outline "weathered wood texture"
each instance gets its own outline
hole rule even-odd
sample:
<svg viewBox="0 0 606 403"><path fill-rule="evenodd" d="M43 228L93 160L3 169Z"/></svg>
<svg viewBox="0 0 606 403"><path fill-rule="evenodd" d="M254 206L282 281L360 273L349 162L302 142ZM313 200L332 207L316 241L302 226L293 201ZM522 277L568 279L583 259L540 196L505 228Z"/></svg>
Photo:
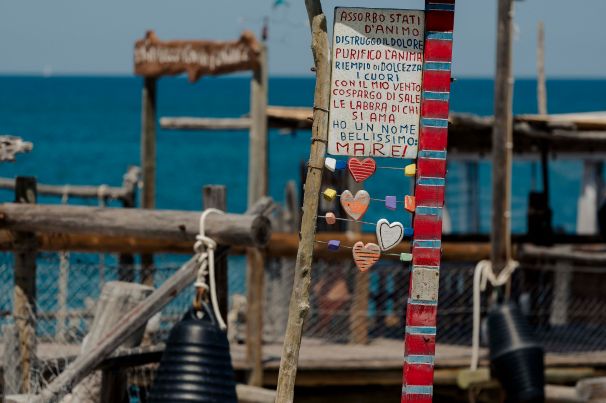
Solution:
<svg viewBox="0 0 606 403"><path fill-rule="evenodd" d="M145 209L155 209L156 185L157 145L156 132L157 110L157 79L154 77L145 77L142 92L142 98L141 105L142 111L141 134L141 155L142 177L141 207ZM147 254L141 255L141 282L144 284L153 285L154 263L153 255Z"/></svg>
<svg viewBox="0 0 606 403"><path fill-rule="evenodd" d="M103 339L92 347L86 355L80 355L31 402L35 403L49 403L58 401L74 386L93 371L98 365L122 344L140 330L151 317L158 312L180 292L194 281L198 270L197 257L194 257L186 263L157 289L143 301L127 313L122 315L116 324L107 330Z"/></svg>
<svg viewBox="0 0 606 403"><path fill-rule="evenodd" d="M17 394L21 393L22 388L21 387L23 380L23 375L21 360L21 344L19 338L19 330L16 324L7 324L2 327L2 338L3 350L2 354L3 376L3 382L2 386L4 395Z"/></svg>
<svg viewBox="0 0 606 403"><path fill-rule="evenodd" d="M250 118L210 118L188 117L164 117L160 119L160 125L163 129L172 130L199 130L210 131L214 130L223 131L239 131L251 129L252 121Z"/></svg>
<svg viewBox="0 0 606 403"><path fill-rule="evenodd" d="M267 51L264 44L260 47L257 66L253 72L253 77L251 83L251 120L249 150L248 183L248 203L249 209L253 207L255 202L267 194L269 184L268 169L268 132L266 111L267 107L268 88ZM263 380L262 350L263 334L263 312L265 269L266 260L263 251L256 249L248 249L247 254L247 317L246 334L247 358L252 366L248 378L248 384L254 386L262 386Z"/></svg>
<svg viewBox="0 0 606 403"><path fill-rule="evenodd" d="M282 403L291 403L294 398L294 389L304 321L310 308L309 296L311 281L311 269L315 239L317 214L320 190L326 150L327 139L330 79L330 54L327 30L327 23L319 0L305 0L312 33L312 50L314 58L316 74L316 81L314 99L314 121L312 129L312 141L305 185L303 203L303 214L300 233L301 237L298 249L293 290L289 307L289 317L285 336L278 380L276 401Z"/></svg>
<svg viewBox="0 0 606 403"><path fill-rule="evenodd" d="M606 377L599 377L597 378L592 378L579 381L576 386L576 390L577 394L581 401L586 402L602 402L606 401Z"/></svg>
<svg viewBox="0 0 606 403"><path fill-rule="evenodd" d="M512 113L513 99L512 51L513 39L513 0L498 0L497 50L495 86L495 119L493 131L492 178L492 216L491 239L492 244L491 259L493 270L497 274L503 269L512 256L511 247L511 177L513 138L512 131L513 117Z"/></svg>
<svg viewBox="0 0 606 403"><path fill-rule="evenodd" d="M14 277L13 316L19 333L20 353L21 383L20 388L22 393L29 393L31 384L31 376L34 369L36 343L35 339L36 283L36 268L37 246L36 235L26 230L15 232L14 247ZM15 187L15 205L28 210L32 208L31 204L36 203L37 196L36 185L36 179L32 177L17 177Z"/></svg>
<svg viewBox="0 0 606 403"><path fill-rule="evenodd" d="M227 315L228 309L228 268L227 259L222 259L215 262L215 281L219 308L222 315ZM227 194L226 187L221 185L209 185L204 187L202 191L203 209L215 208L225 212L227 208Z"/></svg>
<svg viewBox="0 0 606 403"><path fill-rule="evenodd" d="M59 185L37 184L37 195L77 198L84 198L97 199L101 197L106 199L119 200L124 202L133 198L136 191L136 187L139 171L139 167L130 167L125 174L123 187L97 186L67 185ZM0 178L0 189L4 189L11 190L15 188L16 184L15 179L5 178Z"/></svg>
<svg viewBox="0 0 606 403"><path fill-rule="evenodd" d="M149 239L160 239L171 242L193 241L198 233L200 213L185 211L104 208L78 206L46 205L26 206L19 204L6 203L0 205L0 228L18 231L45 233L84 234L95 234L99 236L138 237ZM222 215L210 214L206 222L206 233L218 243L226 245L263 246L268 242L271 234L269 220L263 216L228 214Z"/></svg>
<svg viewBox="0 0 606 403"><path fill-rule="evenodd" d="M89 331L82 344L81 355L87 355L95 345L102 341L106 333L119 322L122 316L134 308L152 292L154 288L138 284L123 282L109 282L104 285L96 307L95 315ZM74 388L71 395L70 403L114 402L118 403L124 401L124 396L119 396L126 393L123 376L112 377L116 385L107 385L103 392L105 398L102 398L102 380L101 373L93 372ZM122 347L135 347L141 342L143 327L122 343ZM112 398L108 398L111 394Z"/></svg>
<svg viewBox="0 0 606 403"><path fill-rule="evenodd" d="M237 384L236 387L236 391L239 403L274 403L275 399L275 391L249 385Z"/></svg>

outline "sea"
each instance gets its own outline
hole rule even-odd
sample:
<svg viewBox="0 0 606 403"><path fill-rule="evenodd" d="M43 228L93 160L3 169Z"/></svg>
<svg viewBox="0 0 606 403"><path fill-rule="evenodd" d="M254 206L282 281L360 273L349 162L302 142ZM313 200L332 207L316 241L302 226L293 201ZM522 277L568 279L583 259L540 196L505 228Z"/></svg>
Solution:
<svg viewBox="0 0 606 403"><path fill-rule="evenodd" d="M128 166L140 164L141 92L142 79L130 76L0 76L0 134L16 135L35 144L32 153L18 155L16 162L0 164L0 177L23 175L36 176L39 183L83 185L119 185ZM243 212L246 206L248 132L219 132L169 131L158 129L157 208L199 210L201 205L201 186L208 184L223 184L227 186L229 212ZM158 86L158 116L238 117L249 112L250 81L248 77L205 78L193 84L181 77L160 79ZM310 146L310 131L285 132L271 129L269 136L270 160L270 194L276 201L283 201L285 184L291 179L300 183L300 163L307 160ZM583 161L556 159L550 162L550 201L554 211L553 224L558 232L575 233L578 200ZM547 83L549 113L562 113L606 110L606 80L574 79L551 79ZM446 203L454 234L471 232L468 211L469 192L465 162L451 161L448 167ZM493 80L478 78L460 78L452 84L451 110L491 116L493 108ZM535 188L540 191L541 177L535 161L526 159L513 162L512 228L514 233L525 233L528 192ZM269 105L296 106L312 106L314 77L272 77L269 81ZM364 183L372 198L395 194L400 198L411 190L409 180L396 172L381 171ZM491 164L489 158L479 162L480 233L490 232ZM532 79L517 79L514 88L514 113L537 113L536 81ZM391 213L378 203L373 203L367 217L372 220L385 216L406 223L409 218L404 212ZM0 191L0 201L10 201L14 195L8 191ZM70 203L95 205L97 201L69 200ZM40 198L41 203L59 203L58 198ZM392 159L391 164L403 164Z"/></svg>

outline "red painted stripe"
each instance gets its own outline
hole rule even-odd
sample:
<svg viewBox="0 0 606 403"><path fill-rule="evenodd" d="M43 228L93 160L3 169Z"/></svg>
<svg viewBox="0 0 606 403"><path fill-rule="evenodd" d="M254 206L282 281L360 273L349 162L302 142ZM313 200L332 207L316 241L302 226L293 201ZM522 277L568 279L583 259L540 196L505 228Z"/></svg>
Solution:
<svg viewBox="0 0 606 403"><path fill-rule="evenodd" d="M433 366L425 364L416 364L404 363L404 376L408 385L425 386L433 386Z"/></svg>
<svg viewBox="0 0 606 403"><path fill-rule="evenodd" d="M437 307L436 305L429 305L411 304L409 303L407 307L407 319L406 323L410 326L435 326L436 323Z"/></svg>
<svg viewBox="0 0 606 403"><path fill-rule="evenodd" d="M425 335L415 335L405 334L405 355L435 355L435 336Z"/></svg>
<svg viewBox="0 0 606 403"><path fill-rule="evenodd" d="M447 101L429 100L423 100L421 108L421 113L423 117L434 118L447 119L449 114L449 104Z"/></svg>
<svg viewBox="0 0 606 403"><path fill-rule="evenodd" d="M446 62L450 62L452 58L452 41L448 40L442 40L430 39L425 41L425 60L432 61Z"/></svg>
<svg viewBox="0 0 606 403"><path fill-rule="evenodd" d="M425 29L428 31L453 31L454 23L454 12L450 11L439 11L434 10L426 12L426 25Z"/></svg>
<svg viewBox="0 0 606 403"><path fill-rule="evenodd" d="M413 253L413 265L419 265L440 266L441 250L436 248L413 248L412 255ZM436 235L435 239L439 239Z"/></svg>
<svg viewBox="0 0 606 403"><path fill-rule="evenodd" d="M417 171L419 176L424 177L445 177L446 173L446 160L422 158L417 159Z"/></svg>
<svg viewBox="0 0 606 403"><path fill-rule="evenodd" d="M423 90L427 91L446 92L450 92L450 83L451 75L450 71L433 71L425 71L423 75Z"/></svg>
<svg viewBox="0 0 606 403"><path fill-rule="evenodd" d="M432 207L436 207L443 206L444 202L444 187L439 186L435 186L417 185L415 189L415 199L417 200L417 204Z"/></svg>
<svg viewBox="0 0 606 403"><path fill-rule="evenodd" d="M419 150L446 150L447 146L447 138L448 130L445 128L436 128L422 127L419 137Z"/></svg>
<svg viewBox="0 0 606 403"><path fill-rule="evenodd" d="M402 396L401 403L432 403L432 396L430 395L417 395L407 394Z"/></svg>
<svg viewBox="0 0 606 403"><path fill-rule="evenodd" d="M414 231L416 236L420 239L441 239L442 224L442 220L440 217L436 216L420 215L416 214L414 218Z"/></svg>

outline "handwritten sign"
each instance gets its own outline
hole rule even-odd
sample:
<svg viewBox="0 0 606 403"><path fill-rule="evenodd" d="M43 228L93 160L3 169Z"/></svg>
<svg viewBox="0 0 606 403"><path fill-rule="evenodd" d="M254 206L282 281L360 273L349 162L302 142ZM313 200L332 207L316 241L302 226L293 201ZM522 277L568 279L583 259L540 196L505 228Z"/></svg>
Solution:
<svg viewBox="0 0 606 403"><path fill-rule="evenodd" d="M421 101L425 15L424 11L356 8L336 8L333 39L331 93L328 153L335 155L385 157L414 159L417 155Z"/></svg>
<svg viewBox="0 0 606 403"><path fill-rule="evenodd" d="M160 41L153 31L148 31L145 38L136 42L134 53L135 74L150 77L156 77L164 75L175 75L187 73L191 82L198 80L202 75L214 75L254 69L258 63L258 56L260 49L260 45L254 35L250 31L245 31L238 41Z"/></svg>

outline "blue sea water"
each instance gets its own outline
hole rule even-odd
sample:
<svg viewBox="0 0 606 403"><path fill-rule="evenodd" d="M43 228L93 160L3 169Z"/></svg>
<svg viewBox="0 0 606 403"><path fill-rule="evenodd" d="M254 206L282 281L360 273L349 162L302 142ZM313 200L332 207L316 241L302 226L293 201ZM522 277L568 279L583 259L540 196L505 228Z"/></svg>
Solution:
<svg viewBox="0 0 606 403"><path fill-rule="evenodd" d="M0 164L0 176L33 175L41 182L55 184L100 184L119 185L127 166L139 163L141 79L133 77L51 77L0 76L0 133L19 135L35 144L34 152L20 156L14 164ZM198 210L201 205L200 188L206 184L225 184L228 189L228 210L242 212L246 205L247 156L248 136L246 132L181 132L158 130L158 178L157 207L162 208ZM163 78L158 82L158 116L241 116L249 111L249 80L245 77L205 78L194 85L181 78ZM289 179L299 180L299 163L308 157L310 133L305 131L284 135L273 129L270 134L270 193L277 200L283 200L283 189ZM551 80L547 83L549 111L555 113L606 110L606 80ZM556 161L551 164L550 173L551 199L554 210L554 225L562 231L574 232L576 223L576 202L580 189L581 161ZM493 81L488 79L458 79L452 87L452 107L454 111L490 115L493 107ZM276 77L270 79L270 105L312 106L314 82L312 78L290 78ZM449 163L447 202L455 233L468 231L464 207L467 195L462 163ZM519 233L525 231L527 194L532 185L530 161L518 161L513 167L513 231ZM367 188L373 196L381 197L387 194L403 195L409 192L409 180L395 173L380 173L367 181ZM519 79L515 85L514 113L536 113L536 81ZM490 224L490 161L482 161L480 167L481 231L488 232ZM374 205L368 216L371 220L385 214L385 208ZM12 200L11 192L1 192L0 201ZM59 202L45 199L41 202Z"/></svg>

